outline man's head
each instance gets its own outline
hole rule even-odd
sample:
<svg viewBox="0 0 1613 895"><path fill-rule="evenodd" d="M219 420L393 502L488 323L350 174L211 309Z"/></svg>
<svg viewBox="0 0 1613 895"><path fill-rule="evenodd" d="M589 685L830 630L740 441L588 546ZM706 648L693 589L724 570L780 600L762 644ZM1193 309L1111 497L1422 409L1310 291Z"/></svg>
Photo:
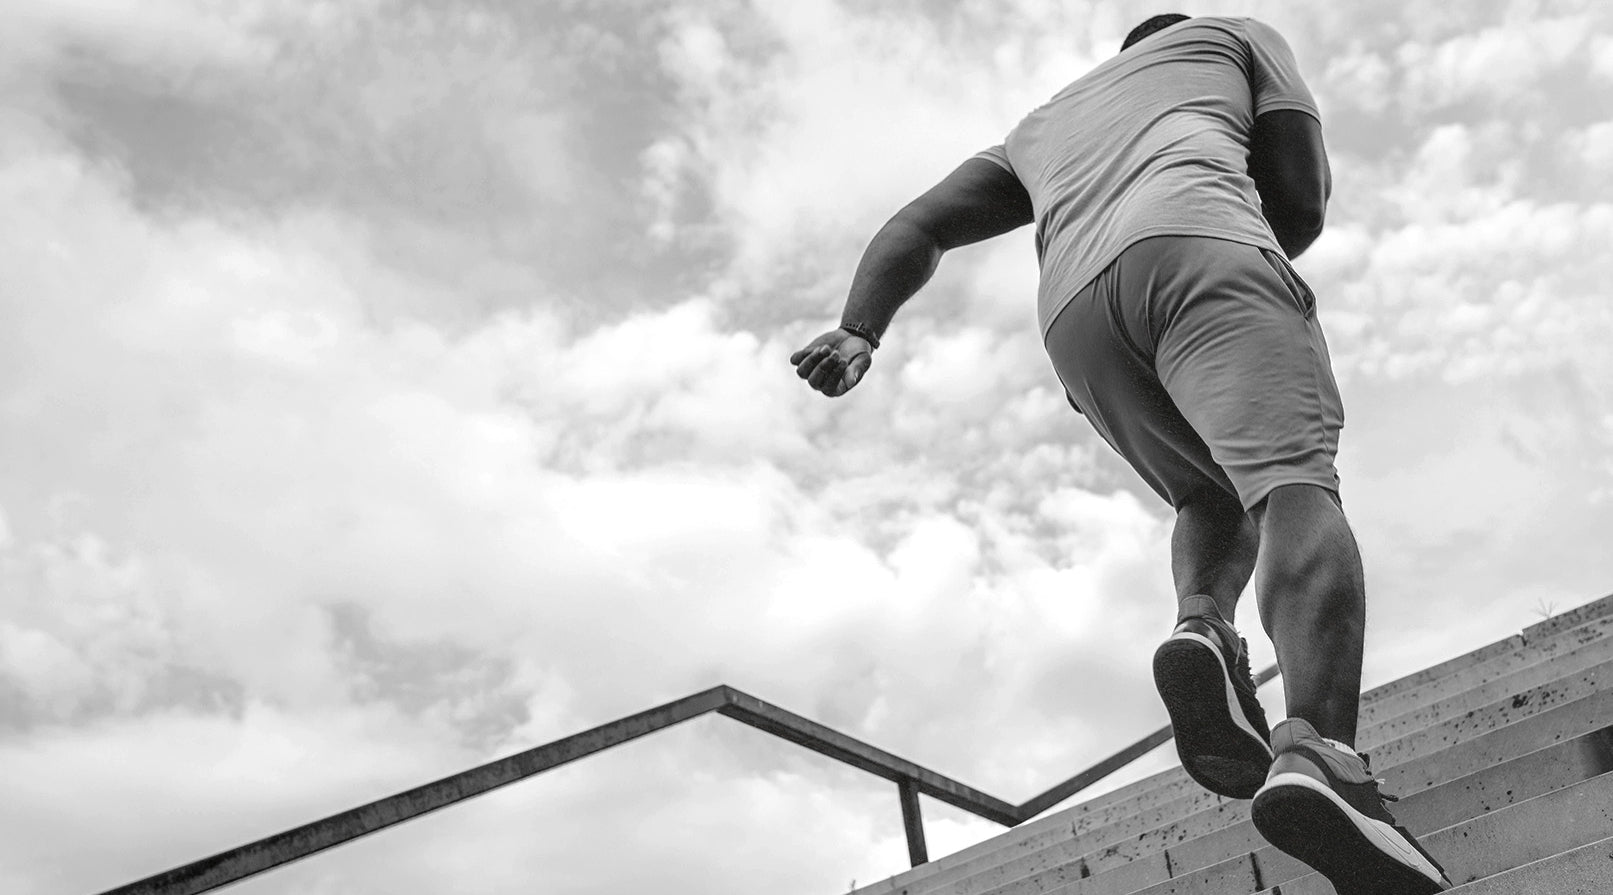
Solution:
<svg viewBox="0 0 1613 895"><path fill-rule="evenodd" d="M1143 22L1131 31L1124 40L1121 49L1121 53L1138 42L1159 31L1190 18L1181 14L1164 14L1154 16Z"/></svg>

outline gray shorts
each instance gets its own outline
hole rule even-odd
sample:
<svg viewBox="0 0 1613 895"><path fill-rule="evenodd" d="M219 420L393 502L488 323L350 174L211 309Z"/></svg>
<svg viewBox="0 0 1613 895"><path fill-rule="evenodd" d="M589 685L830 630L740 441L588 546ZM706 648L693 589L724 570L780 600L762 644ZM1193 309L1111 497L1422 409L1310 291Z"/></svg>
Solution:
<svg viewBox="0 0 1613 895"><path fill-rule="evenodd" d="M1207 489L1222 489L1251 509L1281 484L1311 483L1337 493L1339 481L1334 462L1344 412L1311 291L1281 255L1270 250L1210 237L1166 236L1143 239L1128 248L1057 315L1044 340L1050 358L1071 399L1103 437L1171 506L1179 508Z"/></svg>

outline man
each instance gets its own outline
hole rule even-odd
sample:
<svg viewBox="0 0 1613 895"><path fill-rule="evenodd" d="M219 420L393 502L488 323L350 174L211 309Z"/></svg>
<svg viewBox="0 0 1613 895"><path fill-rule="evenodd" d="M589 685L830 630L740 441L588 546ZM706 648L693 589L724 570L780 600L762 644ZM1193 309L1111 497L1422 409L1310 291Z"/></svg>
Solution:
<svg viewBox="0 0 1613 895"><path fill-rule="evenodd" d="M1040 264L1039 315L1044 344L1071 402L1177 513L1170 552L1179 605L1175 630L1154 656L1155 681L1169 712L1183 766L1200 785L1231 798L1252 798L1251 815L1262 836L1322 872L1341 894L1422 895L1447 888L1444 871L1390 815L1363 756L1354 752L1366 603L1358 549L1339 502L1334 456L1344 416L1311 292L1288 264L1320 235L1331 184L1316 107L1286 43L1272 28L1252 19L1168 15L1149 19L1130 34L1119 52L1023 118L1002 143L975 156L893 217L872 240L856 270L840 326L791 355L799 375L825 396L842 396L861 381L897 308L925 284L945 251L1034 223ZM1262 624L1273 641L1285 683L1288 718L1270 734L1248 670L1247 646L1229 622L1253 574Z"/></svg>

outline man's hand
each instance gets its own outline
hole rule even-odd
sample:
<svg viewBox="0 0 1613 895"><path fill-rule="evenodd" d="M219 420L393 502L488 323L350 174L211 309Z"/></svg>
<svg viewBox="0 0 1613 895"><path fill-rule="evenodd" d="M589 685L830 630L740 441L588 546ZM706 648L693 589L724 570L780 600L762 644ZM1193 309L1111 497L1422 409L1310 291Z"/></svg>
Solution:
<svg viewBox="0 0 1613 895"><path fill-rule="evenodd" d="M872 360L872 346L867 340L837 328L821 335L806 346L791 355L790 362L796 366L798 375L814 389L829 397L839 397L855 386L870 367Z"/></svg>

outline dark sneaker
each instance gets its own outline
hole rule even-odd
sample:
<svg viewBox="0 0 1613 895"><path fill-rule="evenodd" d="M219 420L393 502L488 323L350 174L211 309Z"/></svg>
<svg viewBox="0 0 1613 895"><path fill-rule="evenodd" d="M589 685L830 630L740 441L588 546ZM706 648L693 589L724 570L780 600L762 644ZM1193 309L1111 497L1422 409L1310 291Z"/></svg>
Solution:
<svg viewBox="0 0 1613 895"><path fill-rule="evenodd" d="M1382 795L1364 757L1343 744L1321 738L1312 726L1301 719L1290 719L1279 724L1272 741L1276 754L1268 780L1256 795L1251 810L1251 819L1263 837L1277 848L1316 869L1330 881L1339 895L1429 895L1446 890L1451 885L1443 869L1387 811Z"/></svg>
<svg viewBox="0 0 1613 895"><path fill-rule="evenodd" d="M1220 615L1211 597L1194 595L1180 602L1177 626L1169 639L1156 650L1153 663L1155 683L1171 719L1175 741L1182 765L1192 779L1214 793L1236 799L1251 799L1266 780L1272 757L1269 729L1249 669L1246 643Z"/></svg>

